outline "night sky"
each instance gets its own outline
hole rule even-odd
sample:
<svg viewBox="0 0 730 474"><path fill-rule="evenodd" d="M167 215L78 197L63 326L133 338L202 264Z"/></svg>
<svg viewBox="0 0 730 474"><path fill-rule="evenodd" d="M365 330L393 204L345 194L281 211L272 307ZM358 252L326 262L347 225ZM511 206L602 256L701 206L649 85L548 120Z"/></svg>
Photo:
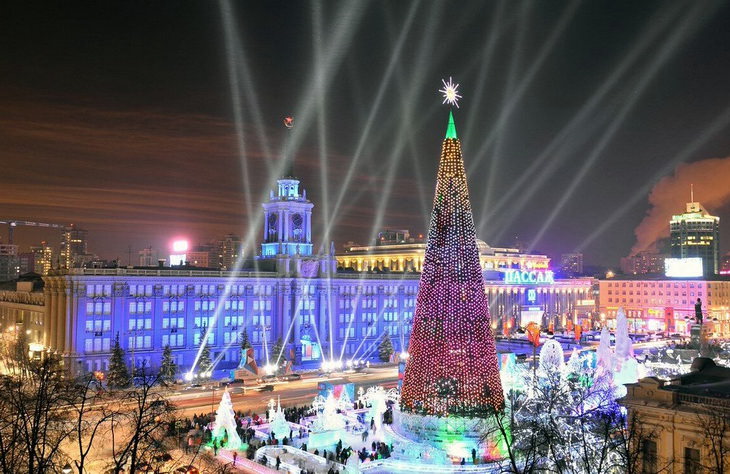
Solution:
<svg viewBox="0 0 730 474"><path fill-rule="evenodd" d="M453 77L463 98L454 116L464 152L478 236L495 247L513 245L516 237L528 248L558 257L561 252L583 250L587 262L615 266L620 257L649 246L667 233L669 214L681 212L694 182L696 199L721 218L723 253L730 249L730 4L724 1L456 2L357 1L349 2L132 1L128 2L20 2L0 5L0 217L77 225L89 229L90 250L105 258L123 258L148 245L164 249L172 238L187 235L193 242L210 240L229 232L260 240L261 203L287 165L285 157L295 155L294 170L314 204L315 248L333 239L338 249L349 240L367 244L382 227L426 233L437 166L449 110L438 93L442 78ZM43 239L57 243L56 232L19 228L15 241L25 247ZM295 129L287 131L281 121L287 114L295 117Z"/></svg>

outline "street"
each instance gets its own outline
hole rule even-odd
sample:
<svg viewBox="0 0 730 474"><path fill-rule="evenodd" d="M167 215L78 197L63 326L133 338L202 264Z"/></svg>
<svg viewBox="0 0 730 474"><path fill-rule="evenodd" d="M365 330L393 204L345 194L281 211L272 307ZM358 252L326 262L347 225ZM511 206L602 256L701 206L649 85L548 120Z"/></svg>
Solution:
<svg viewBox="0 0 730 474"><path fill-rule="evenodd" d="M246 387L245 393L232 393L231 398L235 410L244 412L250 410L254 413L264 413L269 400L280 398L283 406L292 406L310 404L317 394L318 383L325 382L336 384L355 383L356 389L360 386L383 385L387 387L395 387L397 380L397 367L393 366L386 367L373 367L362 373L349 373L335 374L325 377L305 374L301 380L288 382L274 382L270 384L274 386L274 391L259 392L256 388L266 384ZM216 410L221 399L224 388L198 389L175 392L168 398L179 408L181 416L191 416L197 413L207 412Z"/></svg>

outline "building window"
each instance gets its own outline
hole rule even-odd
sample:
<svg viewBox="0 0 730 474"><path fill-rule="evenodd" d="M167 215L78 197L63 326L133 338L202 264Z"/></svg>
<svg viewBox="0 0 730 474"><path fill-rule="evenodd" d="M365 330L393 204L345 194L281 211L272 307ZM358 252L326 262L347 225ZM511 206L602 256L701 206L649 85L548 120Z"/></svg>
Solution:
<svg viewBox="0 0 730 474"><path fill-rule="evenodd" d="M657 445L655 441L651 440L644 440L642 446L642 473L647 474L657 474Z"/></svg>
<svg viewBox="0 0 730 474"><path fill-rule="evenodd" d="M700 462L700 453L698 449L690 448L686 447L684 451L684 474L701 474L702 469Z"/></svg>

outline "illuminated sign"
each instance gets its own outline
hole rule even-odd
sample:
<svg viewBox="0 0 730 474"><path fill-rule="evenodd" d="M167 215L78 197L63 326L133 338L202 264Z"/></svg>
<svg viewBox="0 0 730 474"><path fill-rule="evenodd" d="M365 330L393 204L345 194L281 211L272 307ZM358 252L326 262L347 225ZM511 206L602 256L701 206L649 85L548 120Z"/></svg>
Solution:
<svg viewBox="0 0 730 474"><path fill-rule="evenodd" d="M703 276L703 263L701 258L695 257L693 258L665 258L665 276L670 277L678 278L699 277Z"/></svg>
<svg viewBox="0 0 730 474"><path fill-rule="evenodd" d="M535 303L537 298L537 291L534 289L530 289L528 290L527 291L527 298L528 302L533 303Z"/></svg>
<svg viewBox="0 0 730 474"><path fill-rule="evenodd" d="M554 284L554 279L553 272L549 270L533 270L531 271L515 270L510 269L505 271L504 278L504 282L508 284Z"/></svg>

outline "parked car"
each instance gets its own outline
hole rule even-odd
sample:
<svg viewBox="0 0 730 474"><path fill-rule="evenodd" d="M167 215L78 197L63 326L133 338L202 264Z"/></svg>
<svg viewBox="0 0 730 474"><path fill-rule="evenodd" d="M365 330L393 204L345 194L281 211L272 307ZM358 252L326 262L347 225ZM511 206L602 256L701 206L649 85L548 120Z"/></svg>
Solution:
<svg viewBox="0 0 730 474"><path fill-rule="evenodd" d="M299 380L302 378L300 374L294 373L283 376L282 379L285 381L294 381Z"/></svg>
<svg viewBox="0 0 730 474"><path fill-rule="evenodd" d="M269 384L258 387L256 390L260 392L269 392L274 391L274 385Z"/></svg>

